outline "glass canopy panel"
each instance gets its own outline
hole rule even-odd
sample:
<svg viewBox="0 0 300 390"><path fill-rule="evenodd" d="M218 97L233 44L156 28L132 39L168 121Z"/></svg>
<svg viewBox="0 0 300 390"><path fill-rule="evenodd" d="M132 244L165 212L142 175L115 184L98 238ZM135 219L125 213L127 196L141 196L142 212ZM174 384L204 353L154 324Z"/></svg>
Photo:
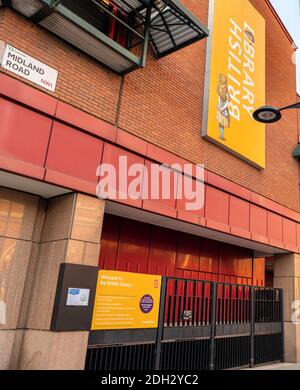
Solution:
<svg viewBox="0 0 300 390"><path fill-rule="evenodd" d="M162 57L175 51L194 42L202 39L208 36L208 29L183 6L179 0L155 0L152 7L150 25L150 37L154 51L158 57Z"/></svg>

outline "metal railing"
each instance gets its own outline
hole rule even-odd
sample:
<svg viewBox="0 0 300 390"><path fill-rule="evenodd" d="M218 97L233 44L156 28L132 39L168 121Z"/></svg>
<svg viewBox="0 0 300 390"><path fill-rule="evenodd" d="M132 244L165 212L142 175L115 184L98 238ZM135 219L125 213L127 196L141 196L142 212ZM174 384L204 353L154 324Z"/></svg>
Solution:
<svg viewBox="0 0 300 390"><path fill-rule="evenodd" d="M224 369L254 365L283 360L283 291L279 289L266 288L253 286L167 277L162 277L162 283L160 307L158 330L153 333L153 339L143 339L140 333L137 339L138 343L134 343L134 330L130 330L130 343L121 345L102 346L92 347L88 350L86 368L95 370L100 369L123 369L192 370L207 370ZM96 358L97 354L105 360L105 364L100 362L101 358ZM101 353L95 351L105 348ZM109 365L109 361L115 362Z"/></svg>

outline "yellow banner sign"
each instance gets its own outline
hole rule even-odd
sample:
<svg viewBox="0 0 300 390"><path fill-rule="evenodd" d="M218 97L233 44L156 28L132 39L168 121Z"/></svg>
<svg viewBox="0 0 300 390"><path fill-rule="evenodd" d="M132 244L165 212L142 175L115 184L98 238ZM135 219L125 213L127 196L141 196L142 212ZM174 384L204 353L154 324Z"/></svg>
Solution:
<svg viewBox="0 0 300 390"><path fill-rule="evenodd" d="M114 271L100 270L98 276L93 316L92 325L92 330L132 329L156 328L158 325L161 285L161 276L148 275L142 274Z"/></svg>
<svg viewBox="0 0 300 390"><path fill-rule="evenodd" d="M254 121L252 115L256 108L265 104L265 20L247 0L211 0L210 9L210 39L208 43L207 54L206 85L205 90L203 128L203 136L218 144L224 148L259 168L265 168L265 125Z"/></svg>

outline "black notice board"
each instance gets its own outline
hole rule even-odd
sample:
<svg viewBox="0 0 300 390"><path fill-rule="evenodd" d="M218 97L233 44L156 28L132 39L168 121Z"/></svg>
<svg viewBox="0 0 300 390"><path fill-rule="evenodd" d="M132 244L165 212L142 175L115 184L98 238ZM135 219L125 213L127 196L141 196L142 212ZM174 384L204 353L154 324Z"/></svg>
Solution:
<svg viewBox="0 0 300 390"><path fill-rule="evenodd" d="M60 266L55 299L53 310L50 330L55 331L86 331L90 330L91 326L96 288L98 273L98 267L63 263ZM85 302L86 306L67 305L68 293L70 288L75 289L84 289L89 290L88 302Z"/></svg>

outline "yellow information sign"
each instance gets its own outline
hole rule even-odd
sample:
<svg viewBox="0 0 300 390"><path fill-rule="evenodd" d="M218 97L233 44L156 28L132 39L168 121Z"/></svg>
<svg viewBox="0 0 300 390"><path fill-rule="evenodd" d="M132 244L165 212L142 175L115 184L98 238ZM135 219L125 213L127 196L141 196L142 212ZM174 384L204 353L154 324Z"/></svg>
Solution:
<svg viewBox="0 0 300 390"><path fill-rule="evenodd" d="M100 270L98 276L95 300L92 324L92 330L132 329L156 328L158 325L158 321L161 286L161 276L148 275L142 274L114 271Z"/></svg>
<svg viewBox="0 0 300 390"><path fill-rule="evenodd" d="M265 104L265 20L252 5L248 0L211 0L210 7L210 38L207 49L206 85L205 90L203 128L203 136L259 168L265 168L265 125L254 121L252 115L255 109Z"/></svg>

